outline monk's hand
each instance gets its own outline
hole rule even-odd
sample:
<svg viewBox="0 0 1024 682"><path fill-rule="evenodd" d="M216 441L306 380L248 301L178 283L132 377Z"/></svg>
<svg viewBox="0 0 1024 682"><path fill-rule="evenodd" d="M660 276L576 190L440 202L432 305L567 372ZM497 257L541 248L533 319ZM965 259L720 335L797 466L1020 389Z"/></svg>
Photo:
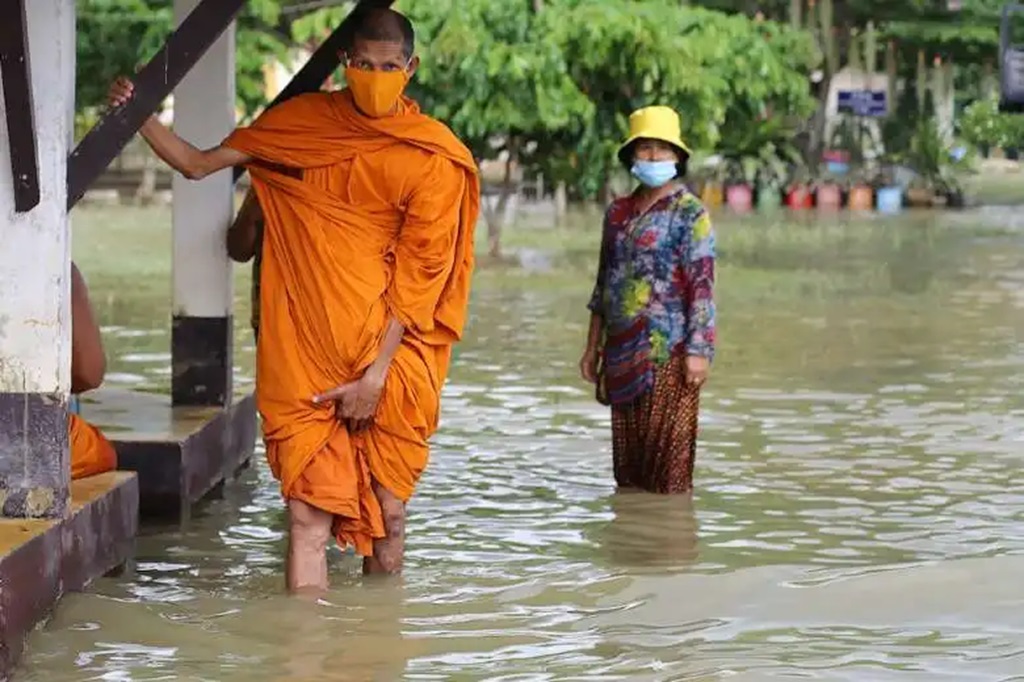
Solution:
<svg viewBox="0 0 1024 682"><path fill-rule="evenodd" d="M110 108L116 108L121 106L128 102L134 94L134 85L132 81L126 77L122 76L115 80L108 92L107 102Z"/></svg>
<svg viewBox="0 0 1024 682"><path fill-rule="evenodd" d="M359 380L336 387L314 397L312 402L319 404L334 401L336 408L336 417L348 426L351 431L359 431L368 427L373 421L385 383L386 374L370 367Z"/></svg>
<svg viewBox="0 0 1024 682"><path fill-rule="evenodd" d="M685 359L686 377L686 381L689 386L700 387L707 380L710 362L706 357L690 355Z"/></svg>

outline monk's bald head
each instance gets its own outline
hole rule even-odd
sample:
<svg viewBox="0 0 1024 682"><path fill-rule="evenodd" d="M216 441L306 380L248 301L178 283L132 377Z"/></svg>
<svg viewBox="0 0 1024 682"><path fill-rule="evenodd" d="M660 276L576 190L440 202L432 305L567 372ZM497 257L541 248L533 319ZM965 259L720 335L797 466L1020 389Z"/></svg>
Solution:
<svg viewBox="0 0 1024 682"><path fill-rule="evenodd" d="M346 33L344 49L347 54L351 55L359 50L361 43L388 43L401 46L401 53L407 61L412 59L415 49L415 33L411 22L402 14L389 8L374 7L364 2L359 4L346 21L351 26Z"/></svg>

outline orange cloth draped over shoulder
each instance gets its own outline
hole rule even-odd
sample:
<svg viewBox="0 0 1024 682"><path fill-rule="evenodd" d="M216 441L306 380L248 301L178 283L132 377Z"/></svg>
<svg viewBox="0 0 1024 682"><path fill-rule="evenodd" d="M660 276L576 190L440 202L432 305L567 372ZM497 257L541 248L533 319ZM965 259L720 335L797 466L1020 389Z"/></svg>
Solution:
<svg viewBox="0 0 1024 682"><path fill-rule="evenodd" d="M466 319L473 262L473 240L480 202L479 178L473 157L446 126L420 112L416 103L403 97L396 115L375 119L358 114L349 91L304 94L267 110L251 127L237 130L223 142L255 160L248 166L265 218L260 294L261 325L257 350L257 405L263 419L268 461L286 499L299 499L334 515L334 534L340 546L352 545L362 556L372 555L373 539L385 537L380 505L372 491L372 480L405 502L410 498L428 459L428 440L437 428L441 388L446 378L452 345L460 339ZM352 435L336 417L334 406L313 404L313 395L358 379L377 356L391 316L406 326L404 337L392 363L372 427Z"/></svg>
<svg viewBox="0 0 1024 682"><path fill-rule="evenodd" d="M69 415L71 478L75 480L92 476L114 470L117 466L117 457L114 447L104 435L94 426L90 424L76 414L72 413Z"/></svg>

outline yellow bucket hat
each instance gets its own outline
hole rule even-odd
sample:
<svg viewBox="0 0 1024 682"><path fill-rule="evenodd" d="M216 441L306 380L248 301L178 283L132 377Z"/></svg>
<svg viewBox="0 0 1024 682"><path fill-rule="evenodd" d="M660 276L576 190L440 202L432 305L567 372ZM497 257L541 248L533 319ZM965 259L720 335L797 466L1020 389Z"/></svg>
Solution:
<svg viewBox="0 0 1024 682"><path fill-rule="evenodd" d="M618 154L620 159L625 163L629 160L624 158L624 154L637 139L652 139L661 141L671 144L689 155L693 155L690 149L681 139L681 127L679 115L671 108L666 106L650 106L634 111L629 118L629 138L620 146Z"/></svg>

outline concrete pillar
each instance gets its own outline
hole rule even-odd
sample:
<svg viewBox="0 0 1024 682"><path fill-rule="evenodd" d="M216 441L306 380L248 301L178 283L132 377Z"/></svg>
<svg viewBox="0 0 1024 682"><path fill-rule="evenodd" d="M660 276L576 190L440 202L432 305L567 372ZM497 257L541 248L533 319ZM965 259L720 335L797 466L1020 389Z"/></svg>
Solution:
<svg viewBox="0 0 1024 682"><path fill-rule="evenodd" d="M70 247L67 209L67 160L73 133L75 59L75 0L29 0L26 13L32 102L5 102L0 94L0 309L0 509L5 517L62 517L68 509L70 472L67 405L70 388ZM34 113L41 198L39 204L25 214L15 212L6 111L16 114L31 105Z"/></svg>
<svg viewBox="0 0 1024 682"><path fill-rule="evenodd" d="M230 168L197 182L175 175L173 182L173 267L172 380L172 401L174 405L225 405L230 403L232 391L232 306L231 265L226 252L225 232L233 217L233 182ZM235 127L235 29L233 23L184 79L174 93L174 130L200 149L218 145ZM199 0L174 0L175 18L180 23L197 4Z"/></svg>

